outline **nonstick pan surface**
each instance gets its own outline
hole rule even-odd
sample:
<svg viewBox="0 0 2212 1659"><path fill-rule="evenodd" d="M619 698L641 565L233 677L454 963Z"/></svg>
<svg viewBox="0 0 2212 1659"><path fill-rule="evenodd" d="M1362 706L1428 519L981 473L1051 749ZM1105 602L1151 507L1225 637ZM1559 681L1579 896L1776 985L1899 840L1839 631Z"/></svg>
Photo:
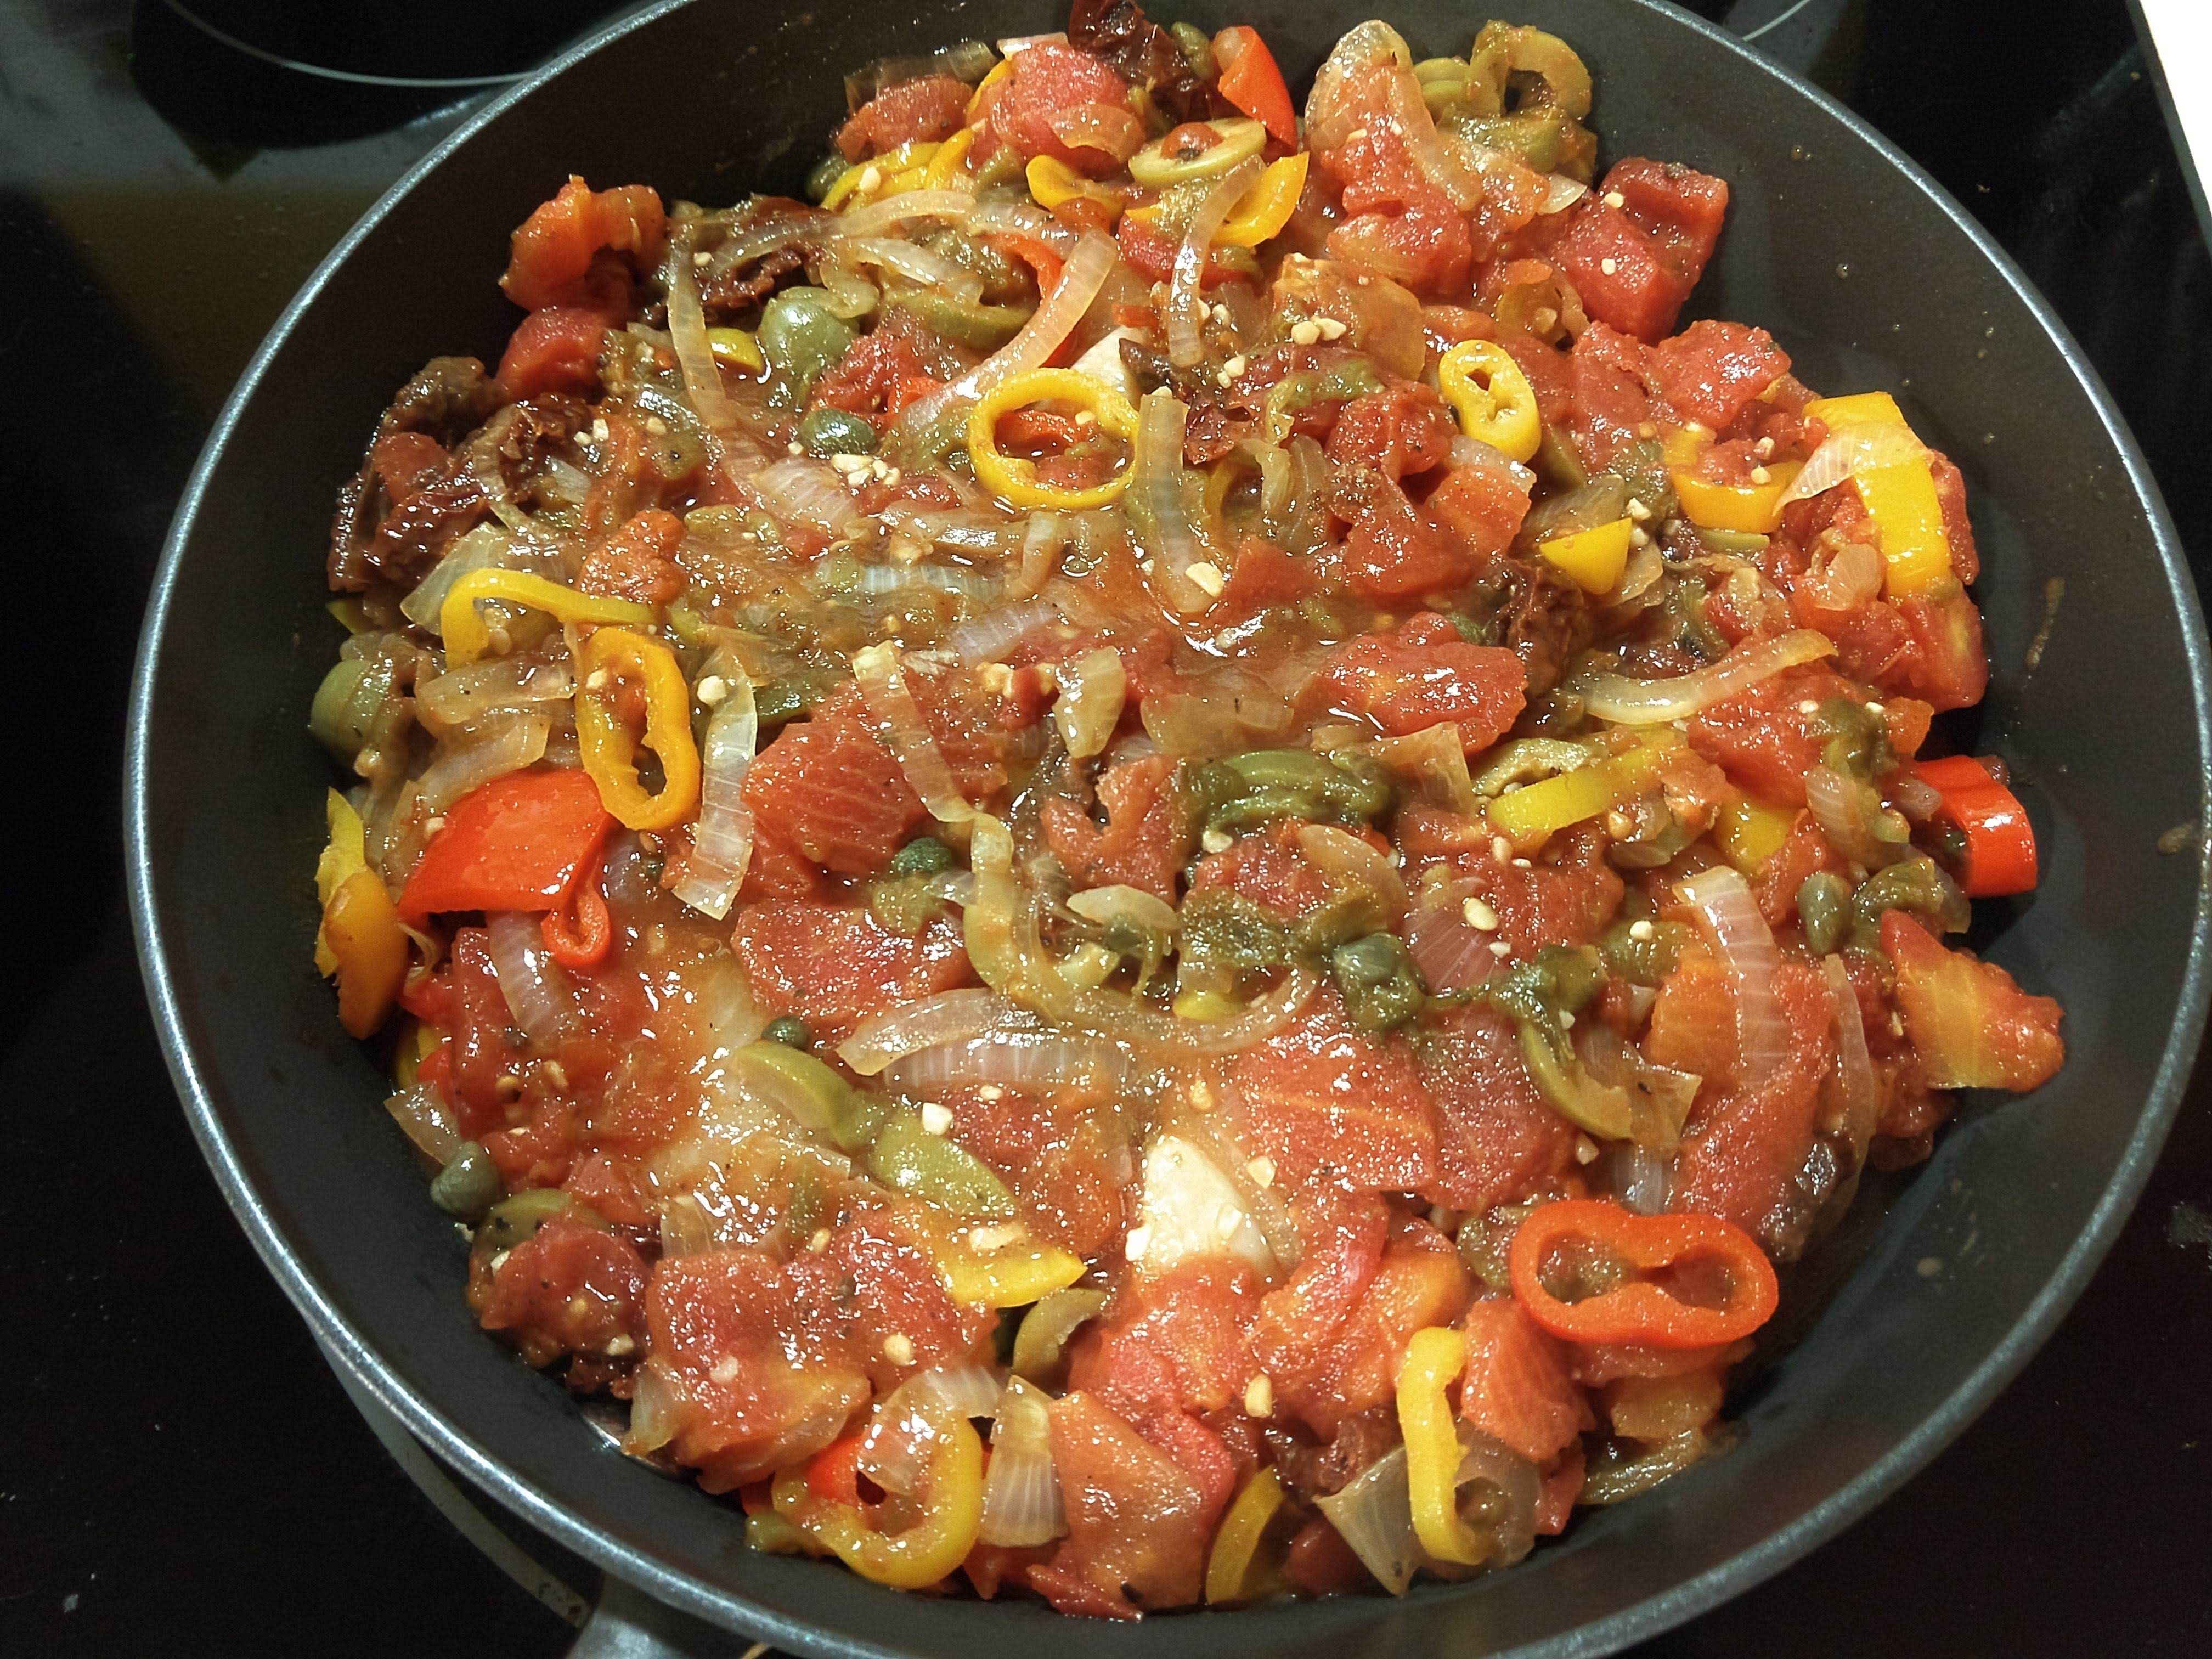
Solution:
<svg viewBox="0 0 2212 1659"><path fill-rule="evenodd" d="M508 230L569 173L720 204L757 188L793 191L842 107L840 74L876 56L1060 27L1056 9L1014 0L920 0L809 12L697 0L633 19L496 101L400 183L339 246L281 319L234 392L184 497L145 621L125 783L131 875L144 976L181 1097L240 1222L339 1364L447 1461L551 1536L672 1604L810 1655L948 1655L1022 1643L1085 1656L1597 1654L1651 1635L1768 1575L1863 1514L1949 1441L2016 1371L2079 1291L2150 1170L2195 1050L2206 1006L2203 821L2208 759L2205 635L2179 549L2139 454L2078 350L2012 266L1949 199L1850 114L1717 30L1651 0L1526 0L1504 10L1567 37L1593 69L1604 155L1674 158L1729 179L1730 225L1691 311L1766 325L1822 391L1893 390L1917 429L1965 468L1983 555L1991 692L1955 738L2004 755L2021 777L2045 854L2045 882L2030 899L1986 907L1972 942L2067 1009L2068 1066L2026 1100L1972 1099L1928 1164L1875 1192L1792 1278L1793 1331L1731 1409L1745 1432L1737 1449L1626 1506L1580 1514L1566 1536L1510 1571L1461 1587L1120 1626L1058 1618L1037 1606L897 1595L826 1565L749 1553L737 1509L620 1456L562 1392L476 1328L459 1293L464 1267L450 1222L426 1202L416 1157L376 1103L386 1086L368 1052L344 1037L309 961L325 761L305 732L309 700L337 643L322 610L321 560L333 496L396 386L433 354L496 355L515 319L495 289ZM1389 6L1193 2L1168 9L1206 27L1254 22L1298 86L1351 23L1384 15L1423 52L1462 52L1484 14L1425 0Z"/></svg>

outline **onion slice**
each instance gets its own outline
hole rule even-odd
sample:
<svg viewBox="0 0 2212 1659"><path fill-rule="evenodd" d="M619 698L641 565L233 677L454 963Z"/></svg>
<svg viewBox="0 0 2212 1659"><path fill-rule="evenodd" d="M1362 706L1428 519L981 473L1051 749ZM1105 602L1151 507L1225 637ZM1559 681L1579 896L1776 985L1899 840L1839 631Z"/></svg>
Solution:
<svg viewBox="0 0 2212 1659"><path fill-rule="evenodd" d="M1061 1491L1051 1451L1048 1394L1017 1376L1010 1379L1000 1398L991 1439L992 1455L985 1483L980 1536L986 1544L1014 1547L1040 1547L1067 1531Z"/></svg>
<svg viewBox="0 0 2212 1659"><path fill-rule="evenodd" d="M573 1001L573 993L545 947L538 916L520 912L499 912L488 916L489 953L501 994L519 1026L536 1042L550 1045L561 1039L569 1022L566 1004Z"/></svg>
<svg viewBox="0 0 2212 1659"><path fill-rule="evenodd" d="M1165 315L1165 334L1170 362L1180 368L1195 366L1204 355L1202 328L1205 307L1202 292L1204 273L1210 258L1212 242L1231 210L1263 171L1260 160L1252 156L1224 173L1199 202L1173 260Z"/></svg>
<svg viewBox="0 0 2212 1659"><path fill-rule="evenodd" d="M1132 449L1127 497L1132 517L1170 601L1182 617L1195 616L1212 605L1214 594L1193 580L1194 566L1207 562L1218 574L1222 566L1201 541L1201 493L1194 477L1186 473L1182 462L1188 410L1164 386L1146 395L1139 406L1138 428Z"/></svg>
<svg viewBox="0 0 2212 1659"><path fill-rule="evenodd" d="M1684 901L1696 908L1733 984L1738 1042L1737 1088L1753 1086L1778 1072L1786 1060L1789 1034L1775 987L1781 960L1772 934L1742 875L1731 866L1720 864L1680 881L1675 889Z"/></svg>
<svg viewBox="0 0 2212 1659"><path fill-rule="evenodd" d="M964 663L974 664L1000 659L1030 631L1058 621L1058 612L1047 602L1031 599L994 608L960 623L946 636L945 645Z"/></svg>
<svg viewBox="0 0 2212 1659"><path fill-rule="evenodd" d="M680 258L672 261L676 271L668 286L666 313L671 339L693 410L706 426L718 434L730 430L736 420L713 356L702 301L687 262Z"/></svg>
<svg viewBox="0 0 2212 1659"><path fill-rule="evenodd" d="M1609 672L1576 676L1567 688L1583 698L1585 712L1593 718L1617 725L1652 725L1691 717L1705 708L1760 684L1786 669L1833 655L1837 647L1826 635L1809 629L1742 644L1721 661L1680 676L1640 681Z"/></svg>
<svg viewBox="0 0 2212 1659"><path fill-rule="evenodd" d="M929 217L963 220L975 205L975 197L968 191L948 189L921 189L899 192L866 207L856 209L830 222L836 233L835 240L843 241L872 237L909 219Z"/></svg>
<svg viewBox="0 0 2212 1659"><path fill-rule="evenodd" d="M1927 450L1906 426L1887 422L1857 426L1832 433L1808 459L1780 497L1783 507L1821 493L1865 471L1924 459Z"/></svg>
<svg viewBox="0 0 2212 1659"><path fill-rule="evenodd" d="M1003 997L988 989L971 988L944 992L865 1018L837 1050L840 1058L856 1075L874 1076L901 1058L935 1046L979 1036L994 1028L1018 1023L1022 1017Z"/></svg>
<svg viewBox="0 0 2212 1659"><path fill-rule="evenodd" d="M948 824L963 823L975 817L975 810L961 793L951 769L907 684L898 647L886 643L863 647L853 659L853 668L864 701L877 727L915 793L935 819Z"/></svg>
<svg viewBox="0 0 2212 1659"><path fill-rule="evenodd" d="M1822 969L1837 1002L1838 1053L1834 1103L1838 1129L1853 1148L1856 1164L1863 1161L1875 1131L1879 1104L1879 1087L1869 1054L1860 1002L1842 958L1832 954L1823 960Z"/></svg>
<svg viewBox="0 0 2212 1659"><path fill-rule="evenodd" d="M727 690L708 720L701 745L702 772L701 808L694 834L694 845L683 877L673 890L678 900L718 921L726 916L744 881L753 848L755 824L744 795L744 780L757 750L758 734L757 711L751 679L734 660L717 665Z"/></svg>
<svg viewBox="0 0 2212 1659"><path fill-rule="evenodd" d="M836 473L827 464L809 459L790 458L769 465L746 480L773 516L818 532L835 539L842 539L860 530L866 522Z"/></svg>
<svg viewBox="0 0 2212 1659"><path fill-rule="evenodd" d="M1426 1558L1413 1528L1405 1448L1401 1444L1372 1464L1336 1493L1318 1498L1315 1502L1356 1555L1389 1593L1401 1596Z"/></svg>

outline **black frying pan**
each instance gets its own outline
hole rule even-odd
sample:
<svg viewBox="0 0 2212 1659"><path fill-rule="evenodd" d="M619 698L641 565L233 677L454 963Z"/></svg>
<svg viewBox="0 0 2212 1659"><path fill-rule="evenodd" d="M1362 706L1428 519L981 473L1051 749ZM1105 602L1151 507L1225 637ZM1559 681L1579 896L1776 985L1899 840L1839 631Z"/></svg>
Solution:
<svg viewBox="0 0 2212 1659"><path fill-rule="evenodd" d="M2030 900L1988 908L1974 942L2068 1011L2069 1066L2024 1102L1972 1101L1923 1169L1866 1197L1845 1229L1793 1276L1794 1307L1825 1311L1735 1402L1741 1446L1623 1508L1589 1513L1519 1568L1461 1587L1118 1626L1059 1618L1040 1607L896 1595L828 1565L747 1553L738 1510L619 1456L563 1395L473 1326L452 1224L428 1204L415 1157L375 1103L386 1086L368 1053L344 1037L308 962L325 762L305 733L308 699L335 647L319 577L332 496L392 391L429 355L463 349L494 358L515 319L495 288L508 231L570 171L710 202L796 185L841 108L839 72L878 55L1060 27L1051 0L930 0L776 16L748 0L695 0L628 23L506 96L438 150L362 220L289 308L238 386L185 496L149 611L133 705L127 819L139 949L172 1067L205 1151L244 1226L340 1365L442 1456L545 1532L666 1601L805 1653L950 1655L1023 1642L1075 1656L1599 1653L1658 1632L1771 1573L1864 1512L1952 1438L2025 1361L2084 1284L2148 1173L2171 1117L2205 1015L2206 911L2201 855L2160 852L2160 834L2205 816L2206 639L2178 544L2138 453L2078 350L2008 262L1951 202L1851 116L1717 30L1649 0L1518 0L1504 9L1568 37L1594 70L1605 152L1680 159L1731 181L1731 222L1697 307L1771 327L1816 388L1896 390L1917 428L1966 468L1983 551L1992 690L1960 740L2004 753L2021 776L2045 851L2045 881ZM1166 4L1204 26L1256 22L1295 82L1374 3ZM1463 51L1484 13L1429 0L1398 0L1384 12L1423 51ZM2054 580L2066 584L2038 667L2026 662Z"/></svg>

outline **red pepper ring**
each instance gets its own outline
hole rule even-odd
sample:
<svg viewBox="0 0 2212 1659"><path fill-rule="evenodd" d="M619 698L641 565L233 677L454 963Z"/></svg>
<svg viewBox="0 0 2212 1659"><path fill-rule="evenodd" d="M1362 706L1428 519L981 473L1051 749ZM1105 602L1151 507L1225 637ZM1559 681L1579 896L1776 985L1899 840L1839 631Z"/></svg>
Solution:
<svg viewBox="0 0 2212 1659"><path fill-rule="evenodd" d="M1972 757L1956 756L1917 763L1915 769L1920 780L1937 790L1942 799L1936 816L1957 831L1964 849L1957 876L1969 897L2009 896L2033 890L2039 880L2039 860L2032 827L2020 799Z"/></svg>
<svg viewBox="0 0 2212 1659"><path fill-rule="evenodd" d="M1756 1241L1741 1228L1717 1218L1692 1212L1638 1216L1608 1202L1577 1199L1542 1206L1521 1224L1510 1251L1510 1272L1514 1294L1537 1324L1561 1340L1584 1344L1638 1343L1674 1350L1725 1344L1749 1335L1771 1318L1778 1300L1778 1284L1771 1265ZM1543 1272L1560 1245L1579 1240L1648 1275L1701 1261L1717 1264L1726 1276L1726 1304L1713 1307L1680 1300L1647 1277L1570 1303L1559 1299L1543 1282Z"/></svg>
<svg viewBox="0 0 2212 1659"><path fill-rule="evenodd" d="M573 885L565 908L547 911L541 922L541 933L547 949L559 965L568 969L587 969L599 965L608 957L612 943L611 919L599 885L602 854L594 853L590 866Z"/></svg>

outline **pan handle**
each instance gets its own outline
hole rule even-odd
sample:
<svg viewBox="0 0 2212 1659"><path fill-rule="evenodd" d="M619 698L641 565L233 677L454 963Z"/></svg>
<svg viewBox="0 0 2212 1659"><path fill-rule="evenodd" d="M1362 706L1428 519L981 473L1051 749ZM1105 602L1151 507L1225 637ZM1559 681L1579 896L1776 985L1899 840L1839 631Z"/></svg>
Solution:
<svg viewBox="0 0 2212 1659"><path fill-rule="evenodd" d="M771 1659L766 1643L750 1643L670 1607L609 1573L603 1577L598 1600L568 1651L567 1659Z"/></svg>

